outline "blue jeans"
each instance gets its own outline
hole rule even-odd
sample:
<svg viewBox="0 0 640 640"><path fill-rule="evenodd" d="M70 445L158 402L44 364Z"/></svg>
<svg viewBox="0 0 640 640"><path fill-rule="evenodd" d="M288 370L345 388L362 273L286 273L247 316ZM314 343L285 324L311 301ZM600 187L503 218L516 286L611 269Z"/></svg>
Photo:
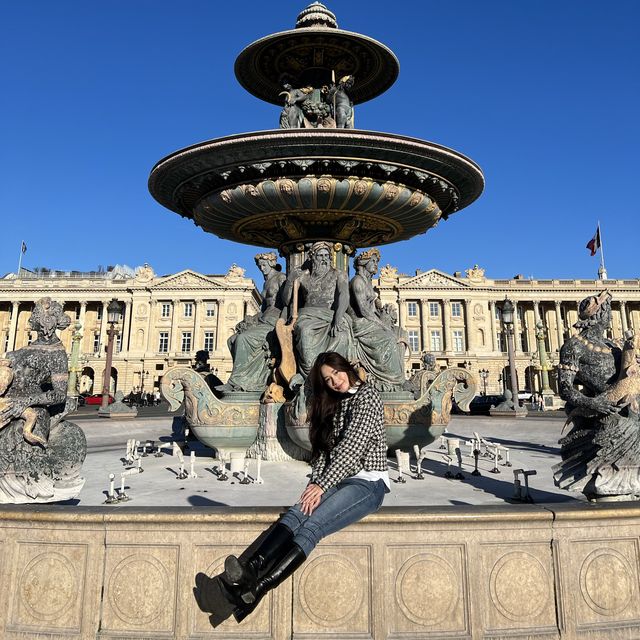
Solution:
<svg viewBox="0 0 640 640"><path fill-rule="evenodd" d="M309 517L301 511L299 503L292 507L281 517L280 522L291 530L294 534L294 541L304 552L307 557L322 538L344 528L353 523L378 510L382 504L386 490L386 486L383 480L372 481L350 478L329 489L322 495L320 503Z"/></svg>

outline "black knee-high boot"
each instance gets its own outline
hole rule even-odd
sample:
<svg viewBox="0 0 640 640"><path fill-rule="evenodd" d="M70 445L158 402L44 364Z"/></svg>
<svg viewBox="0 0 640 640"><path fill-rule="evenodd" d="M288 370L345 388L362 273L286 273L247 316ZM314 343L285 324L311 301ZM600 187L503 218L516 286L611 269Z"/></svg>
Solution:
<svg viewBox="0 0 640 640"><path fill-rule="evenodd" d="M266 536L255 551L244 561L233 555L228 556L225 561L225 572L221 575L222 579L234 598L238 601L244 591L250 591L264 572L277 560L282 556L282 552L289 547L293 539L293 532L287 527L278 522Z"/></svg>
<svg viewBox="0 0 640 640"><path fill-rule="evenodd" d="M288 550L275 565L262 576L255 584L252 588L242 593L242 603L234 610L233 615L238 623L245 619L257 606L266 593L279 585L295 572L306 560L306 556L303 550L295 543L292 542Z"/></svg>

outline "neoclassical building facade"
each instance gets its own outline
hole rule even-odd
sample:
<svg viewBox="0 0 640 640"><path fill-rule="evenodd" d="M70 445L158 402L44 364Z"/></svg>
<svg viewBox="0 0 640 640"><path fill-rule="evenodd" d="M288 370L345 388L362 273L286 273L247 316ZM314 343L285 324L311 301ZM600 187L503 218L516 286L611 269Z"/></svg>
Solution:
<svg viewBox="0 0 640 640"><path fill-rule="evenodd" d="M204 275L187 269L174 275L157 276L148 264L134 270L118 267L104 273L62 273L32 274L23 271L19 279L12 274L0 279L0 354L24 346L31 338L27 323L35 300L47 295L63 303L66 312L82 326L81 350L83 359L82 392L101 392L107 340L107 307L112 298L122 302L124 313L116 343L111 374L112 387L127 393L134 388L149 391L158 386L164 372L173 365L193 365L197 350L209 350L211 368L225 382L233 366L226 342L238 322L259 311L260 295L252 279L245 278L243 268L233 265L225 275ZM479 387L489 393L502 393L507 365L506 335L501 320L501 304L507 296L515 304L515 359L519 389L540 390L540 367L535 324L541 320L545 329L545 346L551 365L557 364L560 346L573 330L580 299L607 288L613 297L611 338L619 339L627 329L640 330L640 280L534 280L517 276L511 279L490 279L479 266L451 275L433 268L406 276L387 264L374 282L382 302L396 306L400 323L407 333L406 374L421 367L421 352L433 352L440 367L462 366L478 375L480 369L488 372ZM72 331L68 328L61 337L68 351L71 347ZM550 388L557 390L554 369L550 370Z"/></svg>
<svg viewBox="0 0 640 640"><path fill-rule="evenodd" d="M0 354L26 345L32 337L27 322L36 299L48 296L62 303L67 314L82 327L81 349L83 370L80 380L81 392L101 393L105 367L108 323L107 308L111 300L118 299L123 310L123 316L115 342L110 387L127 393L135 388L150 391L158 386L165 370L177 364L194 364L196 351L204 349L210 352L210 367L224 380L233 368L226 342L238 322L259 311L260 297L252 280L244 276L244 270L234 264L225 275L205 275L189 270L166 276L158 276L148 264L134 269L119 266L102 273L56 272L33 274L23 270L18 279L13 273L0 279ZM69 353L71 348L72 330L67 328L60 336Z"/></svg>
<svg viewBox="0 0 640 640"><path fill-rule="evenodd" d="M552 366L558 363L559 350L566 338L574 333L573 324L578 320L578 304L584 298L606 288L612 293L612 338L620 339L627 329L640 330L640 279L604 280L526 279L520 276L509 279L493 279L486 277L484 269L477 266L451 275L435 269L417 272L412 276L401 274L390 265L381 269L377 286L382 302L397 304L401 326L407 331L410 348L407 364L407 371L420 367L420 354L424 350L434 353L440 367L462 366L477 374L481 370L487 370L486 393L502 393L504 376L508 370L506 336L501 320L501 304L508 297L514 304L514 327L515 361L519 389L539 391L541 387L540 366L536 336L536 322L542 321L545 331L545 348ZM551 388L557 392L554 366L549 375Z"/></svg>

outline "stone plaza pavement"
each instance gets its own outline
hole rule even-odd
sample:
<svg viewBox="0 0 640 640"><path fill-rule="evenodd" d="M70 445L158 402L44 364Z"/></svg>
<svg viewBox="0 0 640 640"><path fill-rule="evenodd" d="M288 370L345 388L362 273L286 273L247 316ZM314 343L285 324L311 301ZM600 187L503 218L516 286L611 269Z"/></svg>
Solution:
<svg viewBox="0 0 640 640"><path fill-rule="evenodd" d="M394 482L399 477L394 459L390 459L391 493L386 496L384 506L412 506L495 505L510 503L513 495L513 468L535 469L538 474L530 478L531 495L536 504L580 501L582 496L562 491L554 486L551 468L559 459L558 439L564 423L564 414L534 414L524 419L515 420L480 416L453 416L448 429L450 437L470 438L475 431L488 440L509 447L512 467L499 466L500 474L489 473L494 466L490 459L480 458L481 477L472 477L473 458L469 456L470 447L462 446L464 481L444 478L447 467L437 441L429 446L427 458L422 464L425 480L416 480L407 475L405 483ZM309 467L305 462L293 461L284 463L262 462L261 473L264 483L243 485L230 474L228 482L219 482L212 469L221 462L212 458L212 450L204 447L198 441L190 441L185 451L185 467L189 468L190 450L195 450L195 479L178 480L179 460L165 447L163 457L148 456L142 459L143 473L125 477L126 491L132 501L113 505L115 510L125 503L128 507L213 506L247 507L251 506L282 507L294 504L306 484ZM120 486L122 472L133 467L123 463L127 439L163 441L168 444L172 439L172 424L177 418L166 416L131 420L83 419L78 421L87 435L89 452L83 468L86 483L78 499L81 506L97 506L105 502L110 473L115 474L115 487ZM256 460L250 460L249 476L256 477ZM415 460L412 452L411 465L415 470Z"/></svg>

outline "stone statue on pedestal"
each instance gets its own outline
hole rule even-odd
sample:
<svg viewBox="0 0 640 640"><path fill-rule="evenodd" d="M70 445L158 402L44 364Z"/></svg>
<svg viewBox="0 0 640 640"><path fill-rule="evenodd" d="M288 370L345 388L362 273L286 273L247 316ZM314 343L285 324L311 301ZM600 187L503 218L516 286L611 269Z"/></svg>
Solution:
<svg viewBox="0 0 640 640"><path fill-rule="evenodd" d="M63 420L64 416L75 408L66 397L69 372L66 352L56 333L56 329L63 329L69 326L71 320L64 313L60 304L47 297L37 301L29 321L30 328L37 333L37 339L28 346L7 354L3 370L6 377L0 412L0 503L50 502L64 500L77 496L85 481L78 474L86 455L86 440L83 432L77 425Z"/></svg>
<svg viewBox="0 0 640 640"><path fill-rule="evenodd" d="M626 500L640 498L640 417L637 403L640 392L637 342L630 332L623 347L605 336L611 320L610 294L607 290L582 300L579 306L579 321L574 325L580 332L565 342L561 349L558 373L560 397L566 401L567 425L571 424L571 430L560 440L562 461L554 467L554 477L557 487L580 492L592 500Z"/></svg>

